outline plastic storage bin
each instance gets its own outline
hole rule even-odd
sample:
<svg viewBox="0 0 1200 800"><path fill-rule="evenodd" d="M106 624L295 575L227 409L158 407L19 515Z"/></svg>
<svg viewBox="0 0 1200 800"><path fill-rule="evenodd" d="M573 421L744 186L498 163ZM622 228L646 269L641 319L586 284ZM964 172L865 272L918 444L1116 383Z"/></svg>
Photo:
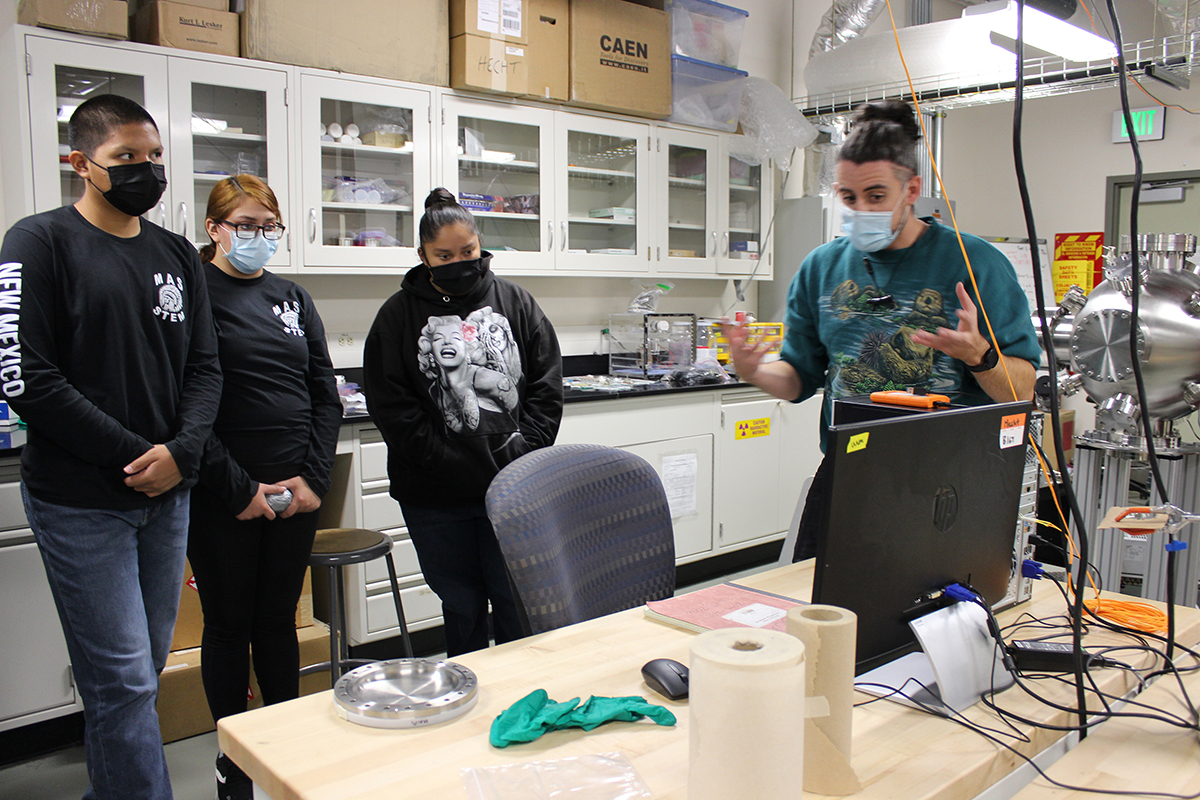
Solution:
<svg viewBox="0 0 1200 800"><path fill-rule="evenodd" d="M672 109L670 121L731 132L737 128L744 83L741 79L747 76L747 72L679 55L672 55Z"/></svg>
<svg viewBox="0 0 1200 800"><path fill-rule="evenodd" d="M666 10L671 14L672 34L672 53L730 67L737 67L746 19L748 15L747 11L709 0L666 0Z"/></svg>

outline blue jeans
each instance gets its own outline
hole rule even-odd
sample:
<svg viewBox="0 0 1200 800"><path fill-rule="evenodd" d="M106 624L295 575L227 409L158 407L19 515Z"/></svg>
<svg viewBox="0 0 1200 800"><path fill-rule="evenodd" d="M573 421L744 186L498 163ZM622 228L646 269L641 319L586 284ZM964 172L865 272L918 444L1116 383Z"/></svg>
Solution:
<svg viewBox="0 0 1200 800"><path fill-rule="evenodd" d="M441 599L448 656L452 656L489 647L487 603L492 605L495 641L499 644L521 638L523 634L518 610L509 583L507 569L484 505L480 504L449 509L431 509L402 504L402 510L426 583Z"/></svg>
<svg viewBox="0 0 1200 800"><path fill-rule="evenodd" d="M168 800L172 797L156 710L158 678L169 652L182 584L188 524L189 492L177 492L144 509L129 511L75 508L45 502L29 494L22 485L25 510L39 548L65 635L75 682L83 703L85 718L85 747L90 786L84 800Z"/></svg>

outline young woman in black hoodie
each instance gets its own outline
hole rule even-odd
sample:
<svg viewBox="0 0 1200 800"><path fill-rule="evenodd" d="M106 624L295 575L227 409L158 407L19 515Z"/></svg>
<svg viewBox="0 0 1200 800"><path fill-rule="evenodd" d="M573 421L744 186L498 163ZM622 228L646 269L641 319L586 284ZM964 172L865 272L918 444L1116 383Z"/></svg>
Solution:
<svg viewBox="0 0 1200 800"><path fill-rule="evenodd" d="M406 274L401 287L380 309L364 345L364 386L370 414L387 443L390 493L400 504L427 583L441 598L448 654L452 656L488 646L487 606L491 603L497 644L521 637L520 617L508 583L506 568L484 506L484 493L499 470L519 456L554 443L562 413L561 358L555 331L531 295L521 287L490 272L491 253L481 250L479 232L472 215L444 188L430 193L419 228L419 264Z"/></svg>

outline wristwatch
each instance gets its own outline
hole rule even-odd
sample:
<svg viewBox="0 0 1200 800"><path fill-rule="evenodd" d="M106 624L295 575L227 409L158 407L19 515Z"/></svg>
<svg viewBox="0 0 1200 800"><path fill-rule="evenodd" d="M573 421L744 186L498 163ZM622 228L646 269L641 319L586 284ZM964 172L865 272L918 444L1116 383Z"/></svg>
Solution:
<svg viewBox="0 0 1200 800"><path fill-rule="evenodd" d="M996 367L999 361L999 354L993 345L989 345L988 349L983 356L980 363L974 366L967 365L967 370L974 373L986 372Z"/></svg>

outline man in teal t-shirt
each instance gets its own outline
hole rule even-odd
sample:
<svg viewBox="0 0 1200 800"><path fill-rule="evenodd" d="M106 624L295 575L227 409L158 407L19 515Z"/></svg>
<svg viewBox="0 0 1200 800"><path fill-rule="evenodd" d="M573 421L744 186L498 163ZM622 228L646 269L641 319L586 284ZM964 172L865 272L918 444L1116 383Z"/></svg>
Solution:
<svg viewBox="0 0 1200 800"><path fill-rule="evenodd" d="M949 396L954 403L971 405L1032 399L1040 348L1030 319L1028 303L1011 265L995 248L975 236L963 233L961 247L955 231L930 218L918 219L912 209L921 191L915 151L920 134L911 106L898 100L862 107L839 155L835 191L844 206L843 237L815 249L804 261L790 286L784 343L779 361L763 363L770 343L752 340L745 328L726 325L736 375L779 398L799 403L825 387L825 406L821 424L822 450L833 399L880 390L918 387ZM815 518L812 500L822 495L825 464L813 479L794 555L795 561L815 555ZM995 338L990 335L962 253L965 248Z"/></svg>

